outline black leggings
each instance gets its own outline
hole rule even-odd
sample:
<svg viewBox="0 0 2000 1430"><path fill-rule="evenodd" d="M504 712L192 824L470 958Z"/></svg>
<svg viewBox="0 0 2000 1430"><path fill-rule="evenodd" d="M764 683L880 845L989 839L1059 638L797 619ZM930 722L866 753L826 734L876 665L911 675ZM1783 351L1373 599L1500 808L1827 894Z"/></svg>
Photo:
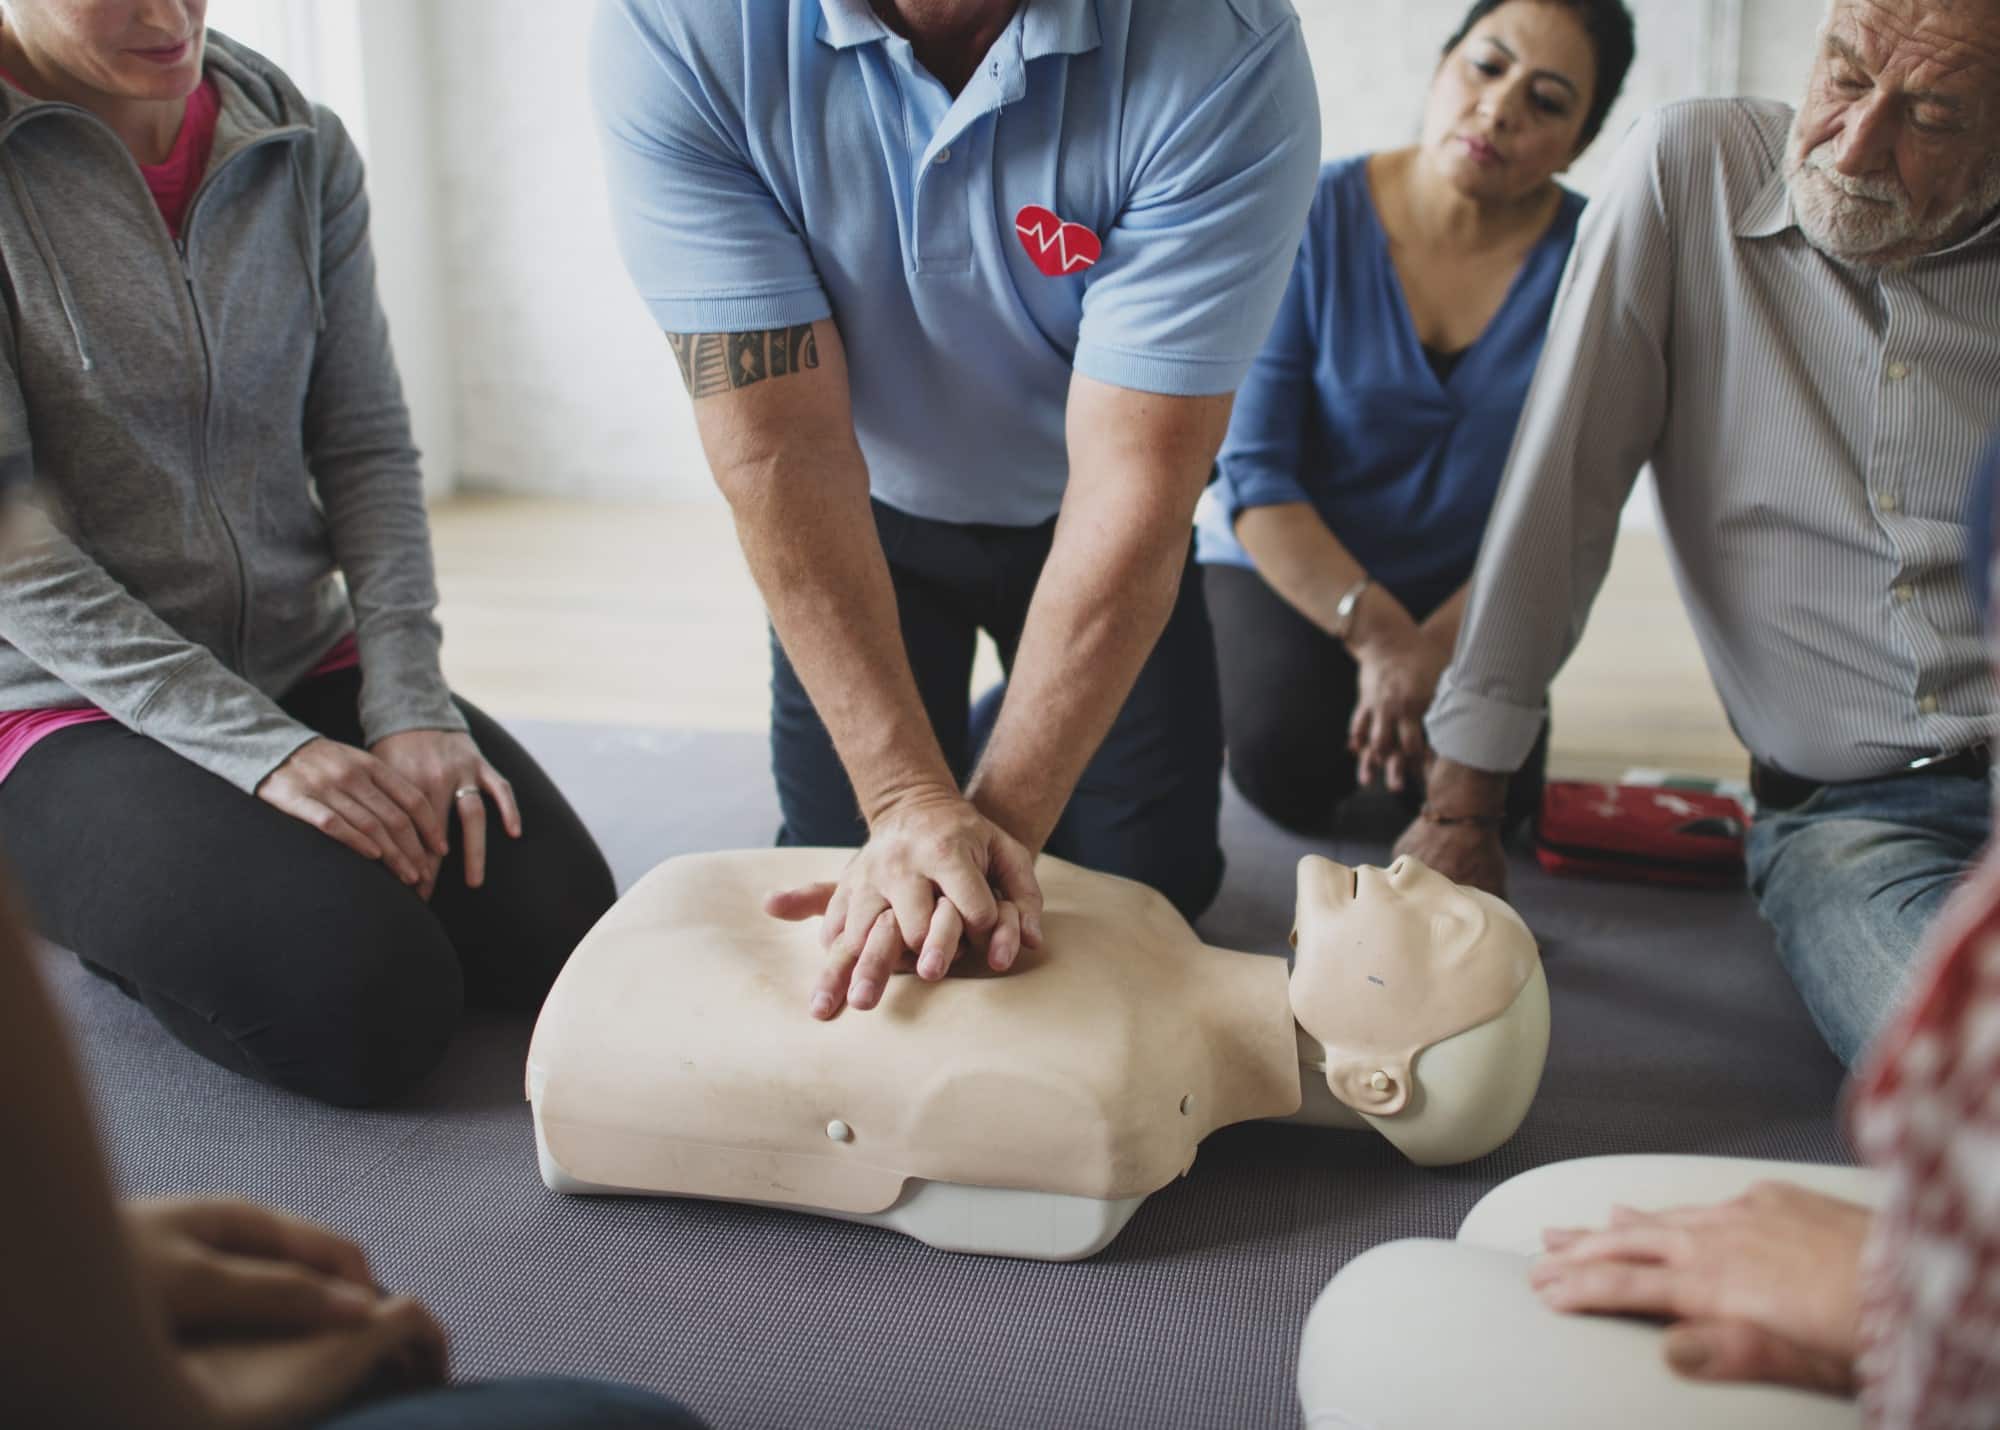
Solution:
<svg viewBox="0 0 2000 1430"><path fill-rule="evenodd" d="M607 864L573 810L527 753L490 718L459 700L481 752L514 786L523 822L522 838L511 841L492 817L485 887L466 888L459 832L428 905L386 869L142 736L109 722L65 728L35 746L0 787L0 836L41 932L146 1006L177 1040L226 1068L325 1102L359 1107L403 1093L440 1060L466 1004L534 1012L568 955L616 896ZM281 703L292 716L334 741L360 745L358 670L308 679Z"/></svg>
<svg viewBox="0 0 2000 1430"><path fill-rule="evenodd" d="M1254 570L1218 563L1203 567L1205 593L1217 647L1228 770L1233 783L1248 802L1286 829L1315 836L1333 832L1337 806L1357 791L1357 760L1347 747L1348 727L1358 694L1358 667L1343 645L1286 602ZM1546 725L1521 771L1510 780L1506 811L1510 827L1538 810L1545 773L1549 729ZM1420 779L1408 786L1401 797L1411 817L1423 805Z"/></svg>

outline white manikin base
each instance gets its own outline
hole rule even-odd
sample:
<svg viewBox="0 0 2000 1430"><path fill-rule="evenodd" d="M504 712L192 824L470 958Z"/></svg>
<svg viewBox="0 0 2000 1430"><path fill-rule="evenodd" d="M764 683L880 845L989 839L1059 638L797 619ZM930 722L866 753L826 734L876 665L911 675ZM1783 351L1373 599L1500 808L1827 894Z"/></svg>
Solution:
<svg viewBox="0 0 2000 1430"><path fill-rule="evenodd" d="M1093 1256L1116 1238L1146 1198L1112 1200L912 1179L895 1205L878 1213L852 1214L780 1202L742 1203L866 1224L900 1232L940 1250L1050 1261L1073 1261ZM544 1183L553 1191L568 1195L683 1195L648 1189L599 1185L576 1180L557 1164L545 1143L538 1107L534 1119L538 1162Z"/></svg>

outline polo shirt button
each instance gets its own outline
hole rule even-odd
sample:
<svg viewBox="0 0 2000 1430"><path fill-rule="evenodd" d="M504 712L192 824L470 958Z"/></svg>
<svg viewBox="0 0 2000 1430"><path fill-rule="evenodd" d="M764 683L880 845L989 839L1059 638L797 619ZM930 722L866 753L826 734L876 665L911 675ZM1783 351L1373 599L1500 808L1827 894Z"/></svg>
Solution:
<svg viewBox="0 0 2000 1430"><path fill-rule="evenodd" d="M1917 701L1917 708L1920 713L1927 716L1936 714L1939 708L1939 702L1935 694L1926 694Z"/></svg>
<svg viewBox="0 0 2000 1430"><path fill-rule="evenodd" d="M1889 363L1886 370L1888 378L1894 382L1902 382L1910 376L1912 370L1906 363L1899 361Z"/></svg>
<svg viewBox="0 0 2000 1430"><path fill-rule="evenodd" d="M1884 489L1876 494L1875 504L1878 510L1883 513L1892 513L1898 510L1899 501L1894 491Z"/></svg>
<svg viewBox="0 0 2000 1430"><path fill-rule="evenodd" d="M1899 604L1907 604L1914 599L1914 588L1908 583L1902 583L1895 586L1892 590L1893 599Z"/></svg>
<svg viewBox="0 0 2000 1430"><path fill-rule="evenodd" d="M935 157L934 162L937 165L943 165L948 163L952 156L952 149L948 146L939 150Z"/></svg>

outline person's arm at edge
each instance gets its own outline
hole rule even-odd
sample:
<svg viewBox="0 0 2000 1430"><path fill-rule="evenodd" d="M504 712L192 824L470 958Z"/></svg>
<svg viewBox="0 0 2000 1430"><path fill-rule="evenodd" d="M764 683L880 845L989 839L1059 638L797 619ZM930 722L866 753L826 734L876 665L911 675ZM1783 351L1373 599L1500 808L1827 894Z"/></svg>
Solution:
<svg viewBox="0 0 2000 1430"><path fill-rule="evenodd" d="M0 887L0 1078L11 1091L0 1109L0 1135L15 1171L0 1180L0 1225L6 1228L10 1247L7 1296L0 1297L0 1336L9 1368L0 1387L0 1422L37 1426L144 1425L162 1430L194 1430L205 1423L203 1409L176 1367L169 1338L136 1273L94 1134L94 1120L67 1044L14 913L12 894Z"/></svg>

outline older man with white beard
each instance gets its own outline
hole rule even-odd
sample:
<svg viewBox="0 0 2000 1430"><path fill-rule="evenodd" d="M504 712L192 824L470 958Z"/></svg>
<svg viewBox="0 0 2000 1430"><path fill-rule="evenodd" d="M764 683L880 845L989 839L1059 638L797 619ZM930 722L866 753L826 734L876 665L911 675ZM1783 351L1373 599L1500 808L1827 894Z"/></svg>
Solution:
<svg viewBox="0 0 2000 1430"><path fill-rule="evenodd" d="M1924 928L1990 832L1988 782L1997 700L1964 570L1967 501L1979 452L2000 421L2000 0L1832 0L1803 108L1740 99L1669 106L1638 125L1583 226L1479 564L1457 653L1430 714L1429 804L1399 846L1459 880L1501 891L1499 828L1506 778L1527 755L1544 720L1544 691L1578 639L1609 560L1621 510L1641 468L1651 464L1680 587L1732 724L1749 750L1760 813L1749 840L1750 878L1788 969L1833 1052L1852 1062L1893 1006Z"/></svg>

